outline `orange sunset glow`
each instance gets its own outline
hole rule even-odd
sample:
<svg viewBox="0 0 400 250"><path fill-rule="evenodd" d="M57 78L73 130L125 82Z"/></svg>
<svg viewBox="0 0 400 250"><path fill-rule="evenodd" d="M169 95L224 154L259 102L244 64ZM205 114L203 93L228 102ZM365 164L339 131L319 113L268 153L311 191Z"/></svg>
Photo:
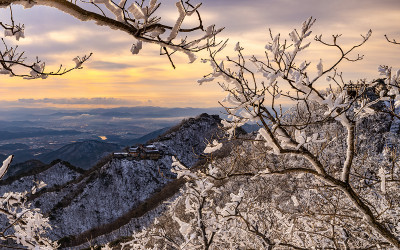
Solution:
<svg viewBox="0 0 400 250"><path fill-rule="evenodd" d="M185 55L173 55L177 69L173 69L167 57L159 55L159 46L144 43L144 48L139 55L132 55L129 50L133 41L129 35L89 22L82 22L55 9L41 6L26 10L18 6L14 10L14 19L26 24L25 38L20 40L19 45L29 57L34 59L36 55L47 63L48 69L56 70L60 65L73 66L72 57L92 53L94 54L81 70L77 70L62 76L54 76L47 79L27 81L2 75L0 90L2 107L25 107L26 105L38 107L68 107L79 108L130 106L194 107L216 107L225 94L220 89L216 82L200 85L196 82L211 70L208 64L202 64L199 59L190 65ZM381 63L400 67L396 55L400 51L399 47L390 46L384 38L385 33L394 38L400 38L400 22L399 1L363 1L362 5L358 7L358 1L336 1L332 2L308 0L300 2L296 1L204 1L202 8L204 22L225 28L218 38L222 40L229 38L229 46L225 51L226 55L234 55L232 48L238 40L245 49L244 54L263 56L265 44L269 41L268 27L276 33L280 32L283 36L289 33L292 29L300 26L302 21L313 15L317 20L312 34L322 34L327 39L333 34L343 34L340 41L347 48L360 40L360 35L372 29L373 35L366 44L353 54L365 54L364 60L356 63L343 63L339 69L344 72L345 80L356 80L360 78L378 78L377 68ZM321 58L327 65L338 57L334 49L322 46L314 41L303 57L315 64ZM164 12L173 20L176 10L166 8ZM207 57L206 52L198 54L199 58ZM3 16L7 16L7 10L3 10ZM7 42L15 42L11 38L7 38Z"/></svg>

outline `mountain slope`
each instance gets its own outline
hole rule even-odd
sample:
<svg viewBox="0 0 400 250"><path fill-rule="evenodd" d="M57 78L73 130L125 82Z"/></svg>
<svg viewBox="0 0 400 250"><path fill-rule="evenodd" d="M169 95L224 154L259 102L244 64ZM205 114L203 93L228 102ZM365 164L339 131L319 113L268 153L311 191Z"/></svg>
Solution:
<svg viewBox="0 0 400 250"><path fill-rule="evenodd" d="M211 140L211 138L221 134L219 117L203 114L198 117L184 120L178 125L170 129L153 141L153 145L163 152L163 157L157 161L145 160L147 161L134 161L118 160L114 159L111 163L105 165L98 171L107 171L106 183L108 183L107 189L118 190L118 192L113 193L113 197L124 202L118 202L114 200L114 203L119 205L112 208L115 212L119 211L120 215L114 218L108 215L102 217L111 219L103 219L101 224L85 230L78 234L62 239L63 244L67 243L73 246L87 242L86 238L90 238L99 243L114 240L122 236L127 236L132 234L132 230L138 230L151 223L152 219L165 209L163 202L176 193L184 182L181 180L173 180L173 176L170 171L170 166L172 162L171 157L173 155L189 166L193 166L199 160L198 156L202 153L206 145L207 140ZM86 195L84 204L90 204L89 207L95 207L100 210L104 208L104 199L100 199ZM103 190L101 183L97 183L94 188ZM67 217L69 216L57 214L54 218ZM131 193L128 198L121 197L127 192ZM70 220L56 223L72 224ZM92 204L98 200L102 200L101 204ZM97 215L103 213L103 211L96 210ZM85 217L80 219L84 220L87 219L88 210ZM120 174L121 169L124 169L124 175ZM79 209L86 209L86 206ZM115 175L120 177L115 179ZM74 230L72 227L68 230ZM81 212L75 212L81 214Z"/></svg>
<svg viewBox="0 0 400 250"><path fill-rule="evenodd" d="M187 165L192 166L198 161L198 157L203 151L208 141L219 132L220 120L218 116L211 116L204 114L196 118L187 119L177 126L171 129L154 141L154 145L162 152L162 157L158 160L149 160L105 159L103 163L97 165L83 174L72 178L64 170L60 171L60 175L50 174L46 177L41 174L37 174L24 177L24 185L20 185L20 180L15 179L2 186L3 190L13 191L17 190L30 189L33 180L43 180L49 183L49 187L31 197L30 202L36 207L41 209L43 213L49 216L53 229L49 234L52 239L59 239L69 236L74 236L109 223L116 221L120 218L129 222L129 217L121 217L136 209L144 212L139 214L146 214L147 209L155 208L146 203L153 195L163 189L174 177L170 170L172 160L170 156L174 155ZM103 145L110 146L106 143L86 142L68 147L61 148L54 156L55 157L73 161L76 157L95 157L91 154ZM139 217L133 225L129 224L128 229L124 228L124 235L130 234L146 224ZM161 203L177 190L173 189L172 192L162 193L157 198L153 198L154 202ZM121 233L113 233L113 238L118 238Z"/></svg>
<svg viewBox="0 0 400 250"><path fill-rule="evenodd" d="M178 159L186 165L191 166L199 159L199 155L202 154L208 142L214 138L218 137L222 132L219 127L221 120L218 115L210 115L203 113L197 117L183 120L181 123L171 128L156 139L150 141L163 150L164 154L178 156Z"/></svg>
<svg viewBox="0 0 400 250"><path fill-rule="evenodd" d="M56 159L59 159L70 162L72 164L83 169L88 169L91 167L104 156L113 152L121 150L122 146L116 144L108 143L92 140L86 141L69 144L59 149L39 156L38 159L46 163L48 163Z"/></svg>
<svg viewBox="0 0 400 250"><path fill-rule="evenodd" d="M8 170L5 176L4 175L4 179L6 179L12 176L15 176L23 174L28 172L34 169L38 169L45 166L46 164L38 160L29 160L24 162L11 165Z"/></svg>
<svg viewBox="0 0 400 250"><path fill-rule="evenodd" d="M46 188L50 188L57 185L62 185L70 181L78 178L83 172L82 170L72 166L69 163L60 161L55 161L50 164L46 165L41 165L44 163L33 161L30 163L36 166L40 164L40 167L36 167L31 169L27 172L16 175L6 179L0 181L0 195L10 191L17 192L21 192L26 190L30 190L34 183L38 181L43 181L47 185Z"/></svg>
<svg viewBox="0 0 400 250"><path fill-rule="evenodd" d="M158 130L157 130L143 136L132 140L130 141L130 145L139 144L143 144L151 140L153 140L166 132L171 128L163 128Z"/></svg>

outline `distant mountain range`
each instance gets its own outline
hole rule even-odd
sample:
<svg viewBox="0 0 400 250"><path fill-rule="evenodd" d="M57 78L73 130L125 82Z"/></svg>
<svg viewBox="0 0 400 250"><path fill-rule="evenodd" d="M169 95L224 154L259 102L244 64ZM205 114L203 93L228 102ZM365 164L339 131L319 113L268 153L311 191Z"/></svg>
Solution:
<svg viewBox="0 0 400 250"><path fill-rule="evenodd" d="M27 112L31 121L24 122L18 121L8 121L0 122L0 142L7 139L7 143L0 146L0 161L4 160L10 153L15 155L13 165L34 159L49 163L57 159L61 159L83 169L87 169L93 166L102 157L113 152L119 151L128 145L143 144L160 136L184 117L205 110L211 110L214 114L221 111L217 108L205 109L183 108L138 107L126 108L100 109L85 110L17 109L10 111L0 110L0 117L28 118ZM248 133L258 129L258 125L245 125L244 128ZM59 146L50 148L51 140L55 140ZM33 125L43 125L47 127L58 127L57 130L41 127L36 127ZM169 125L159 129L149 129L163 125ZM106 141L100 141L99 135L106 137ZM85 132L79 131L83 125ZM61 124L63 128L75 128L73 129L60 129ZM14 143L18 139L22 142ZM149 132L143 135L144 130Z"/></svg>
<svg viewBox="0 0 400 250"><path fill-rule="evenodd" d="M0 120L7 121L39 121L37 120L47 121L56 118L65 117L70 118L82 115L87 115L103 117L133 118L137 119L144 118L156 118L189 117L203 113L216 114L222 114L223 108L218 107L214 108L169 108L149 106L140 106L136 107L123 107L115 108L83 109L77 110L42 108L41 109L35 108L24 108L0 109Z"/></svg>
<svg viewBox="0 0 400 250"><path fill-rule="evenodd" d="M0 150L0 161L2 161L8 157L6 156L13 154L14 158L12 164L13 165L25 162L26 161L37 158L38 155L51 152L52 150L47 149L43 148L38 148L34 149L27 149L7 150Z"/></svg>
<svg viewBox="0 0 400 250"><path fill-rule="evenodd" d="M128 107L97 109L81 109L75 110L48 108L41 109L27 108L0 109L0 160L11 154L15 154L14 164L23 162L32 159L42 159L48 162L53 160L51 152L73 143L96 140L119 145L122 147L145 142L158 136L185 118L197 116L202 113L221 114L222 108L167 108L146 106L148 107ZM88 161L83 161L80 166L93 163Z"/></svg>
<svg viewBox="0 0 400 250"><path fill-rule="evenodd" d="M28 145L20 143L10 144L6 144L0 147L0 152L10 152L7 154L0 154L0 161L3 161L10 154L14 154L14 160L11 168L6 177L25 172L30 170L32 166L37 166L47 164L58 159L69 162L75 166L84 169L88 169L95 165L101 158L114 152L122 151L127 146L138 144L144 144L148 141L156 138L166 132L170 128L164 128L152 132L136 139L121 141L123 144L108 143L100 140L90 140L72 143L66 145L56 150L52 151L48 150L44 153L38 155L34 155L39 151L30 149Z"/></svg>
<svg viewBox="0 0 400 250"><path fill-rule="evenodd" d="M149 133L145 135L138 138L132 139L127 139L115 138L112 136L107 136L108 140L114 140L118 141L118 145L119 144L127 146L130 146L138 144L144 144L148 142L150 140L154 139L163 134L171 128L167 127L165 128L159 129Z"/></svg>
<svg viewBox="0 0 400 250"><path fill-rule="evenodd" d="M89 140L91 141L86 141L69 144L57 150L36 157L41 161L45 163L49 163L56 159L60 159L68 162L77 167L84 169L88 169L95 165L97 161L111 153L121 150L123 146L115 144L102 142L101 141Z"/></svg>

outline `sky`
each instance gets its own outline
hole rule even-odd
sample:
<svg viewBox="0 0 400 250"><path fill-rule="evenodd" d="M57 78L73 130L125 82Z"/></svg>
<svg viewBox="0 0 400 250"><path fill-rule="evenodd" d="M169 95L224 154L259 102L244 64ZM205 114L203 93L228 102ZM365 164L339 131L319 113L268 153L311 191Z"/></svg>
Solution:
<svg viewBox="0 0 400 250"><path fill-rule="evenodd" d="M13 6L14 21L25 24L25 38L16 43L15 39L6 38L6 42L23 50L31 62L37 56L44 61L49 69L57 69L59 65L74 66L72 60L75 56L94 53L83 69L61 76L50 77L44 80L27 80L0 74L0 108L21 107L91 108L100 107L141 106L182 107L216 107L225 94L216 83L206 83L200 86L196 81L212 70L208 65L197 61L189 65L186 55L177 55L174 60L177 67L174 71L166 57L159 55L159 46L144 43L143 50L137 55L131 55L130 49L135 39L122 32L99 26L93 22L82 22L56 9L41 6L25 9L19 6ZM227 55L234 56L233 47L239 41L247 56L256 55L262 58L269 36L269 27L274 34L279 33L284 37L288 37L288 33L295 28L300 28L302 22L311 16L317 19L312 31L314 35L322 34L327 40L334 34L342 34L340 41L345 49L360 41L360 34L366 34L370 28L373 32L371 39L353 55L361 54L366 56L363 61L355 63L343 63L339 68L346 81L362 78L374 79L379 77L377 67L382 64L400 68L400 62L398 58L400 47L387 43L383 35L400 40L400 1L396 0L301 0L204 0L200 10L206 27L211 24L225 28L218 38L222 40L229 38L229 46L223 53ZM316 42L312 42L310 48L303 54L304 58L316 64L321 58L327 67L339 56L334 49L322 46ZM177 16L173 0L159 0L163 5L159 14L165 22L173 23ZM1 20L9 20L9 10L2 9L0 13ZM198 58L206 58L207 54L199 54Z"/></svg>

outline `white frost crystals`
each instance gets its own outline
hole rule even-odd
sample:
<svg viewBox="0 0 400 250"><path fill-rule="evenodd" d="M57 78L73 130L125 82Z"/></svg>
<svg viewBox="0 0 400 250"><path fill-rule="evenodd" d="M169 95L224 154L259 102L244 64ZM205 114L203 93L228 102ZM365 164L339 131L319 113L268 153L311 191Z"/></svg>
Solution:
<svg viewBox="0 0 400 250"><path fill-rule="evenodd" d="M271 199L271 207L260 212L264 221L276 216L280 222L284 216L269 212L275 209L283 211L283 207L290 204L287 215L297 218L288 223L290 237L300 232L296 239L279 238L290 248L310 248L316 245L334 246L342 244L349 249L367 247L383 240L395 248L400 248L399 233L390 226L398 223L400 209L392 204L392 200L398 200L398 173L394 169L398 162L397 141L390 158L393 162L389 164L380 162L383 158L380 151L367 167L365 163L371 149L375 148L377 127L383 127L376 120L394 121L400 118L398 110L393 108L400 106L400 71L392 72L390 67L382 66L378 69L382 77L368 83L364 78L350 83L336 68L343 61L360 61L363 57L353 52L359 47L366 43L371 35L371 30L350 48L344 48L338 34L326 39L319 35L313 39L324 46L339 48L338 59L334 61L323 59L313 62L305 60L299 53L310 45L305 39L311 34L311 27L315 20L311 18L304 22L301 30L295 29L289 34L290 40L269 31L270 42L266 45L265 57L246 56L238 42L234 48L235 56L223 56L219 54L225 45L210 51L210 58L203 60L213 67L198 83L216 81L227 95L221 103L230 121L222 121L231 138L236 128L246 123L255 122L261 129L248 135L234 137L244 143L251 140L251 145L260 149L258 155L253 155L250 150L243 160L239 149L231 151L233 161L215 159L210 155L211 164L222 166L217 176L206 175L220 181L234 180L240 176L249 176L253 177L244 185L250 185L251 181L264 178L265 183L258 186L261 193L267 188L287 178L284 206L280 205L276 194ZM265 237L265 246L275 247L273 239L276 229L264 234L268 229L263 228L258 235L259 221L253 218L254 213L245 214L240 212L249 208L236 202L228 202L230 206L216 212L232 220L236 216L245 221L248 231L256 231L258 236ZM343 237L339 235L332 236L339 230L348 230L350 223L354 229ZM208 144L205 152L213 152L218 142ZM318 232L324 234L320 240L313 239ZM367 139L361 140L359 134L364 132ZM393 169L389 175L385 173L390 165ZM360 219L367 216L369 225ZM239 188L239 182L232 181L235 187ZM237 163L237 172L234 171L233 162ZM296 185L293 176L301 180ZM255 207L257 202L251 201L251 208ZM316 243L322 240L331 243ZM331 85L327 84L326 79L331 80ZM303 232L312 232L308 236ZM259 199L255 194L252 199ZM253 165L254 172L249 171ZM285 110L288 105L293 106Z"/></svg>
<svg viewBox="0 0 400 250"><path fill-rule="evenodd" d="M176 51L180 51L187 55L189 59L189 63L193 63L197 58L195 52L208 48L209 46L213 47L213 37L223 30L221 29L216 30L213 24L204 29L204 35L197 39L190 41L187 36L180 39L180 42L174 42L182 31L181 27L186 17L196 13L201 4L193 6L189 2L177 1L175 5L178 11L178 16L174 25L170 27L163 25L158 25L161 19L161 18L152 16L155 11L157 10L160 5L156 0L151 0L147 6L143 6L143 3L133 2L127 9L133 16L135 20L127 22L131 25L135 27L135 28L144 32L140 37L135 38L140 39L145 38L141 41L160 44L162 53L166 53L171 61L171 55ZM131 50L132 54L138 54L143 45L138 42L133 45ZM166 30L170 30L168 37L162 37ZM202 18L198 15L200 23ZM200 26L193 29L200 29ZM172 50L168 53L167 49Z"/></svg>
<svg viewBox="0 0 400 250"><path fill-rule="evenodd" d="M320 59L320 61L317 65L318 75L319 77L322 76L323 72L323 68L322 59Z"/></svg>
<svg viewBox="0 0 400 250"><path fill-rule="evenodd" d="M190 240L188 239L193 237L186 238L191 234L192 228L191 224L181 221L179 218L174 215L172 218L179 224L179 229L180 233L184 236L186 240Z"/></svg>
<svg viewBox="0 0 400 250"><path fill-rule="evenodd" d="M177 8L178 15L175 20L174 24L160 22L169 18L170 14L161 13L168 16L168 18L158 16L158 10L161 5L160 1L154 0L139 1L129 0L103 0L77 1L21 0L17 1L3 1L0 7L7 8L13 5L21 5L28 9L34 5L45 6L57 9L81 21L93 21L100 26L107 26L111 29L121 31L126 33L137 41L132 45L131 50L132 54L138 54L142 48L142 43L152 43L160 46L160 55L166 55L174 68L175 66L172 59L172 55L176 52L180 52L187 55L189 63L193 63L197 58L195 53L208 48L217 46L215 40L215 36L223 29L215 29L214 25L204 26L199 10L200 4L193 4L189 1L172 1ZM80 69L85 60L81 60L77 57L72 60L75 62L75 67L67 68L63 68L61 64L58 70L45 72L44 63L38 59L33 62L27 63L25 52L17 53L15 51L18 46L9 46L4 43L5 50L1 52L3 58L1 58L3 66L0 69L0 74L7 74L11 77L15 76L22 77L26 79L44 79L51 75L62 75L76 69ZM4 37L11 36L15 37L17 41L21 38L25 38L25 26L22 24L15 24L11 10L11 17L10 24L3 23L1 26L4 31ZM195 22L188 22L188 27L183 27L184 22L188 16L194 16ZM13 53L8 53L10 47ZM6 57L12 55L11 59Z"/></svg>
<svg viewBox="0 0 400 250"><path fill-rule="evenodd" d="M136 3L132 3L132 5L128 8L128 12L129 10L133 15L135 19L144 19L148 17L145 13L143 9Z"/></svg>
<svg viewBox="0 0 400 250"><path fill-rule="evenodd" d="M75 64L75 69L81 68L82 65L88 58L85 56L82 58L78 56L74 58L73 57L73 61L76 65Z"/></svg>
<svg viewBox="0 0 400 250"><path fill-rule="evenodd" d="M213 140L213 142L212 143L208 143L207 146L204 151L205 154L209 154L214 152L222 148L223 144L218 142L217 140Z"/></svg>
<svg viewBox="0 0 400 250"><path fill-rule="evenodd" d="M9 156L4 160L1 168L0 169L0 181L3 178L7 171L9 167L14 156L12 155Z"/></svg>
<svg viewBox="0 0 400 250"><path fill-rule="evenodd" d="M385 83L389 88L389 90L387 94L388 96L392 96L393 98L395 108L396 108L400 107L400 88L395 86L399 86L400 80L400 69L398 69L393 75L393 71L392 68L388 66L380 65L378 68L378 72L383 76L386 78ZM385 97L381 97L381 99L383 98Z"/></svg>
<svg viewBox="0 0 400 250"><path fill-rule="evenodd" d="M177 174L177 178L183 177L186 178L195 177L196 175L189 170L191 169L189 169L180 162L179 161L175 156L172 156L173 163L171 165L172 168L171 171L172 172Z"/></svg>
<svg viewBox="0 0 400 250"><path fill-rule="evenodd" d="M131 53L134 54L138 54L142 48L142 41L140 41L138 40L137 42L132 45L131 49Z"/></svg>
<svg viewBox="0 0 400 250"><path fill-rule="evenodd" d="M386 192L386 178L385 171L383 167L382 166L379 170L378 175L381 181L380 188L381 192L385 194Z"/></svg>
<svg viewBox="0 0 400 250"><path fill-rule="evenodd" d="M26 191L21 193L17 192L11 192L3 194L0 198L0 213L6 216L8 220L8 227L13 228L14 232L11 234L7 234L7 230L0 233L0 240L13 239L16 243L28 248L28 249L49 250L57 248L57 244L53 242L45 236L47 230L51 228L48 218L46 218L41 214L39 209L31 209L30 204L26 202L29 193ZM7 159L3 161L2 167L0 169L0 179L3 178L9 167L14 155L10 155ZM38 190L46 186L43 182L40 182L32 188L31 193L32 195Z"/></svg>
<svg viewBox="0 0 400 250"><path fill-rule="evenodd" d="M244 50L242 49L244 48L240 47L240 43L238 41L235 46L234 51L240 52L238 51Z"/></svg>
<svg viewBox="0 0 400 250"><path fill-rule="evenodd" d="M15 38L18 42L20 38L25 38L24 27L24 25L20 26L16 26L12 28L8 29L5 29L4 34L5 37L10 36L15 36Z"/></svg>
<svg viewBox="0 0 400 250"><path fill-rule="evenodd" d="M49 76L48 75L43 73L45 68L45 63L43 62L41 63L34 63L31 68L30 75L31 76L25 77L23 78L26 79L35 79L40 78L45 79Z"/></svg>
<svg viewBox="0 0 400 250"><path fill-rule="evenodd" d="M27 203L27 196L29 193L25 191L21 193L15 192L17 193L12 192L6 193L0 198L0 214L4 214L7 218L9 227L13 228L14 232L10 234L5 233L0 235L0 240L12 239L17 243L29 249L40 249L47 250L54 249L58 247L57 243L54 242L45 236L48 229L51 229L48 218L46 218L41 214L39 209L31 209L31 204ZM36 192L37 188L43 187L44 183L39 183L39 187L33 187L31 194Z"/></svg>
<svg viewBox="0 0 400 250"><path fill-rule="evenodd" d="M176 6L178 10L179 14L179 16L175 23L175 24L168 38L170 41L175 38L178 34L180 28L186 15L186 12L181 1L177 2L176 1Z"/></svg>
<svg viewBox="0 0 400 250"><path fill-rule="evenodd" d="M295 207L298 207L299 205L299 204L298 200L296 196L292 195L291 197L291 201L292 200Z"/></svg>
<svg viewBox="0 0 400 250"><path fill-rule="evenodd" d="M280 154L280 150L275 143L273 139L269 133L267 132L265 128L260 128L258 132L258 135L256 139L260 139L262 138L266 141L265 146L268 147L272 147L272 150L273 148L275 154Z"/></svg>
<svg viewBox="0 0 400 250"><path fill-rule="evenodd" d="M316 143L321 143L326 142L326 139L318 139L319 135L318 133L315 133L311 136L307 136L305 132L304 131L296 130L295 131L295 137L298 144L296 148L297 149L298 149L302 146L306 146L307 144Z"/></svg>
<svg viewBox="0 0 400 250"><path fill-rule="evenodd" d="M227 202L223 208L221 208L217 207L217 212L223 217L228 217L234 215L235 215L236 211L235 211L237 207L241 202L244 196L244 192L243 189L240 189L237 195L233 193L230 194L231 200L231 202Z"/></svg>

